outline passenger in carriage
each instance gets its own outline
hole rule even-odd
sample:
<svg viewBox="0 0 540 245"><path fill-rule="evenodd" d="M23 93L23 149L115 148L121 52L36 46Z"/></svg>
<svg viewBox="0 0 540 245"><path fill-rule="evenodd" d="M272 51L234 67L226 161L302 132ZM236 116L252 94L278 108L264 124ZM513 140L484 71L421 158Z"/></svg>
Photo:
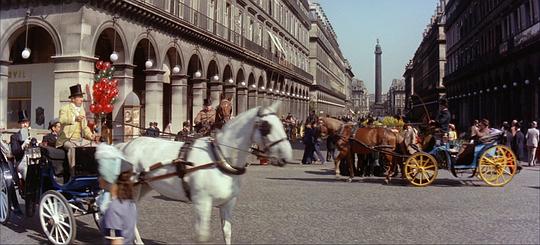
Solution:
<svg viewBox="0 0 540 245"><path fill-rule="evenodd" d="M44 146L56 147L57 140L60 132L61 130L61 125L58 119L56 118L49 122L49 126L48 128L51 132L44 136L42 140L41 145Z"/></svg>
<svg viewBox="0 0 540 245"><path fill-rule="evenodd" d="M62 126L62 130L56 143L56 147L63 147L63 149L67 151L68 160L70 171L70 176L74 177L74 168L76 161L75 151L76 147L90 145L94 139L94 135L88 125L84 108L82 106L84 93L82 92L81 85L79 84L70 87L70 103L65 105L60 108L60 116L59 120Z"/></svg>
<svg viewBox="0 0 540 245"><path fill-rule="evenodd" d="M10 136L10 143L11 151L17 163L18 163L23 159L24 155L24 148L28 145L30 141L29 136L29 129L30 121L25 110L19 112L19 118L18 123L20 128L18 132Z"/></svg>

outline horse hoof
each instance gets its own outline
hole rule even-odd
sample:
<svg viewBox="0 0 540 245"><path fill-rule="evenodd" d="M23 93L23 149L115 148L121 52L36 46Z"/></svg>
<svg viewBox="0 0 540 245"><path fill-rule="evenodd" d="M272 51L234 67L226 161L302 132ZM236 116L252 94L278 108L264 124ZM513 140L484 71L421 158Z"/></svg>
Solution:
<svg viewBox="0 0 540 245"><path fill-rule="evenodd" d="M352 178L348 178L347 181L349 183L353 182L352 181Z"/></svg>
<svg viewBox="0 0 540 245"><path fill-rule="evenodd" d="M389 179L385 179L385 184L388 185L389 183Z"/></svg>

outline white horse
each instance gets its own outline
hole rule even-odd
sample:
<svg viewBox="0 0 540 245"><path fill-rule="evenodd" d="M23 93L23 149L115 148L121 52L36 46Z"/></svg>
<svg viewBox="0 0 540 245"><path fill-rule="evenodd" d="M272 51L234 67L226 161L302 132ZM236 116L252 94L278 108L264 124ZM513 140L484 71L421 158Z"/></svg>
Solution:
<svg viewBox="0 0 540 245"><path fill-rule="evenodd" d="M173 160L178 158L180 149L184 143L169 141L153 138L141 137L117 146L123 153L128 161L133 164L136 175L145 172L144 177L147 181L136 187L136 200L140 200L150 189L154 189L162 195L172 199L184 202L192 201L196 217L195 224L196 240L202 242L207 241L210 236L210 220L212 207L219 207L223 234L226 245L231 243L231 229L232 212L237 200L240 189L241 175L245 170L247 156L253 143L262 146L262 152L276 159L277 165L282 166L292 159L292 148L287 139L282 123L275 113L279 104L275 103L268 108L257 107L242 113L227 123L221 131L217 133L214 144L219 151L213 151L210 138L201 138L192 143L191 149L187 155L187 161L193 163L194 167L201 166L211 162L216 164L184 175L184 185L181 179L175 175L177 169L175 164L170 164ZM154 177L168 175L174 176L160 179ZM137 242L143 242L136 230ZM157 162L161 163L158 168L154 169ZM186 193L185 189L189 191L191 198ZM216 157L215 152L219 152Z"/></svg>

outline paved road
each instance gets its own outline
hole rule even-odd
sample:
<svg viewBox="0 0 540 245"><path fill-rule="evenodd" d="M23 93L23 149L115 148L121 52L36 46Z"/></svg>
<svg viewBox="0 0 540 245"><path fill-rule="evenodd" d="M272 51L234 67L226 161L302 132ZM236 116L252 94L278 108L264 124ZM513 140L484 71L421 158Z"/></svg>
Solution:
<svg viewBox="0 0 540 245"><path fill-rule="evenodd" d="M384 185L382 178L356 178L354 182L335 181L330 164L302 166L294 163L283 168L254 165L249 167L233 220L233 242L270 244L293 243L303 244L314 243L386 243L446 243L465 243L540 244L540 168L526 168L509 184L502 188L487 187L480 180L456 179L443 169L432 186L421 188L410 187L398 179L391 185ZM168 200L153 191L139 205L139 227L146 243L192 243L192 229L193 213L189 205ZM44 241L37 218L22 220L16 218L6 227L0 225L0 240L2 244L23 243L36 243ZM99 241L100 235L90 217L82 217L78 223L78 243L90 243ZM222 237L218 219L218 209L213 209L212 242L222 243Z"/></svg>

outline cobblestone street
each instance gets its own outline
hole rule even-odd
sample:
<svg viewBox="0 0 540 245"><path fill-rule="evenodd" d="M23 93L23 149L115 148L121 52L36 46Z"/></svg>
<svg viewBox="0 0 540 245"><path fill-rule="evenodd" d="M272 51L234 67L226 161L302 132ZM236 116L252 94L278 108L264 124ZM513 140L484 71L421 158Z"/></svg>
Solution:
<svg viewBox="0 0 540 245"><path fill-rule="evenodd" d="M482 181L475 179L455 179L447 170L441 170L438 179L430 187L418 188L407 185L401 179L395 179L391 185L383 185L383 178L356 178L354 182L336 181L331 169L333 165L306 165L290 164L283 168L255 165L250 166L244 180L243 189L233 215L233 243L281 244L286 243L306 244L317 243L411 243L419 244L434 243L463 243L538 244L540 240L540 168L526 168L509 184L502 188L487 187ZM193 213L190 205L165 199L153 191L139 205L139 227L146 243L192 243L193 225ZM45 241L37 218L22 220L14 218L7 227L1 226L0 231L2 244L39 242ZM78 241L82 243L94 243L101 238L91 217L81 217L78 223ZM219 211L214 208L212 220L212 242L220 244L223 240L218 218ZM300 150L295 150L296 157L300 157Z"/></svg>

